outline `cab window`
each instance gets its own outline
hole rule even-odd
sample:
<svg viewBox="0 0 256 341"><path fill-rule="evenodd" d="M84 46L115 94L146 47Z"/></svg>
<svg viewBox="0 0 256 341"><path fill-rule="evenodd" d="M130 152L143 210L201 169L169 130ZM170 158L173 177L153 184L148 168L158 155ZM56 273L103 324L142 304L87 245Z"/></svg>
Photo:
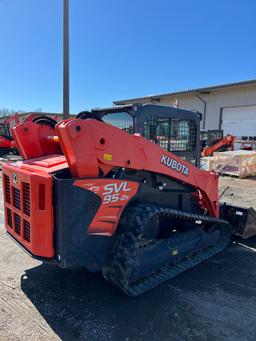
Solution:
<svg viewBox="0 0 256 341"><path fill-rule="evenodd" d="M144 123L143 132L143 136L148 139L152 142L158 144L160 147L169 151L191 151L195 150L196 146L196 126L194 120L175 119L163 117L153 116L149 116L147 120Z"/></svg>
<svg viewBox="0 0 256 341"><path fill-rule="evenodd" d="M102 119L103 121L120 129L130 134L133 134L134 132L134 122L132 116L131 117L128 113L124 112L125 113L110 113L103 116Z"/></svg>

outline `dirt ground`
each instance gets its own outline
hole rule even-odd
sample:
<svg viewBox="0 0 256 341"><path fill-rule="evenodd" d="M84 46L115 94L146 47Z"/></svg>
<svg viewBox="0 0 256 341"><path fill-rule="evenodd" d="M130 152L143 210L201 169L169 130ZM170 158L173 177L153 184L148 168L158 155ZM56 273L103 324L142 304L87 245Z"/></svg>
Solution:
<svg viewBox="0 0 256 341"><path fill-rule="evenodd" d="M219 178L219 190L220 200L229 204L240 206L249 207L253 207L256 211L256 177L252 178L244 179L239 179L232 177L227 176L223 176Z"/></svg>
<svg viewBox="0 0 256 341"><path fill-rule="evenodd" d="M256 237L240 244L234 243L223 253L136 299L129 298L105 281L99 273L91 274L83 270L75 271L66 271L35 261L26 254L4 234L2 201L0 203L0 340L68 340L171 340L256 340L256 335ZM220 179L220 193L227 189L222 197L223 201L252 206L256 206L256 179L242 180L227 177Z"/></svg>

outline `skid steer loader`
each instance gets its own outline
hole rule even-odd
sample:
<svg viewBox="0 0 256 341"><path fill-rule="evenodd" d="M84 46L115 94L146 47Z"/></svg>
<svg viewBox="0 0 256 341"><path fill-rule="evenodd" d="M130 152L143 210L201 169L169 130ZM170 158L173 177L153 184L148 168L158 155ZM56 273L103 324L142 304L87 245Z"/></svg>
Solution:
<svg viewBox="0 0 256 341"><path fill-rule="evenodd" d="M226 205L222 210L224 217L220 214L218 198L218 178L216 174L200 170L200 114L184 110L156 105L129 105L78 113L76 118L62 121L55 126L50 122L24 122L12 128L12 134L23 161L3 166L3 177L5 224L8 234L35 258L56 264L63 268L83 267L93 272L101 270L104 277L130 296L137 296L189 269L224 250L229 244L233 227L225 218L225 214L231 221L243 217ZM240 235L247 227L247 217L245 213L242 222L238 219ZM250 216L250 224L255 234L255 220Z"/></svg>

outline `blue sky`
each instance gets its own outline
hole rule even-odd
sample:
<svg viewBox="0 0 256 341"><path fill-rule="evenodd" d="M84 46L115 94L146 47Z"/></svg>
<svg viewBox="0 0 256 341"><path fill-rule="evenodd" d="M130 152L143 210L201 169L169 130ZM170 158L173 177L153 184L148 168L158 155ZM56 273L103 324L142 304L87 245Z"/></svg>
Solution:
<svg viewBox="0 0 256 341"><path fill-rule="evenodd" d="M110 106L113 100L133 97L256 78L256 27L255 23L256 1L252 0L210 0L70 0L70 109L72 114L91 107ZM62 112L62 0L0 0L0 107L7 107L11 109L34 110L41 107L44 112Z"/></svg>

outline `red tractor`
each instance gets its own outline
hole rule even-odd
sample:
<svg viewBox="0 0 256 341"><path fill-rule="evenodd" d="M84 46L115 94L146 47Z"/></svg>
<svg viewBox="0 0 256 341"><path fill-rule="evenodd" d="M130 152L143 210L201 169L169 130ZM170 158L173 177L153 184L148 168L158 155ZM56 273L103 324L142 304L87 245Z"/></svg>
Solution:
<svg viewBox="0 0 256 341"><path fill-rule="evenodd" d="M2 156L8 154L18 154L18 150L16 148L15 143L11 134L11 128L16 125L20 123L19 115L20 114L16 113L15 114L11 116L6 118L1 124L0 122L0 156ZM43 114L35 112L31 112L25 117L24 122L37 122L40 124L50 124L50 122L55 125L57 122L54 117L53 119Z"/></svg>
<svg viewBox="0 0 256 341"><path fill-rule="evenodd" d="M13 139L10 132L10 128L14 125L19 123L18 113L16 113L10 117L6 118L1 124L0 122L0 156L10 153L16 153L17 150L15 148Z"/></svg>
<svg viewBox="0 0 256 341"><path fill-rule="evenodd" d="M201 170L197 167L200 163L200 114L184 110L154 105L131 105L79 113L76 118L62 121L55 126L49 122L24 122L11 129L17 147L24 161L3 165L3 177L5 224L8 234L34 258L66 268L83 267L93 272L101 270L105 278L131 296L137 296L189 269L224 250L230 243L232 229L237 232L236 226L229 223L235 217L237 226L243 230L247 228L248 213L243 212L239 215L227 205L220 211L218 199L218 178L215 174ZM249 225L255 228L255 219Z"/></svg>

